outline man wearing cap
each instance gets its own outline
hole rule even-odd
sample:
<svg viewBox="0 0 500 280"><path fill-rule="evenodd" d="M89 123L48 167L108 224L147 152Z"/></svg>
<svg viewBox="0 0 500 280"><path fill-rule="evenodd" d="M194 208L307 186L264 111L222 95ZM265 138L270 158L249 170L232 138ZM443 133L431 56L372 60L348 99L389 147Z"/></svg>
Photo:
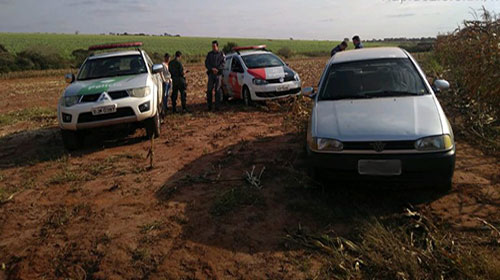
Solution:
<svg viewBox="0 0 500 280"><path fill-rule="evenodd" d="M347 47L348 46L346 41L342 41L342 43L341 43L331 50L331 56L333 56L338 52L344 51Z"/></svg>
<svg viewBox="0 0 500 280"><path fill-rule="evenodd" d="M211 111L212 109L212 93L215 88L215 110L218 111L220 106L221 96L222 92L221 88L222 80L222 76L225 63L225 57L222 51L219 50L219 46L217 41L212 41L212 51L209 52L206 57L205 64L207 71L208 78L207 93L207 100L208 110Z"/></svg>

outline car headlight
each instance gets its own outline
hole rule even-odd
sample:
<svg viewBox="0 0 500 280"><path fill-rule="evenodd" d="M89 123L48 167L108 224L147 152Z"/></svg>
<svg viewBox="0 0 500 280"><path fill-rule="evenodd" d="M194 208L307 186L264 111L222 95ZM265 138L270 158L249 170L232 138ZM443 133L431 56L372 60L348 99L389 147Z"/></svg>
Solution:
<svg viewBox="0 0 500 280"><path fill-rule="evenodd" d="M433 151L448 150L452 148L454 144L452 139L450 135L447 134L445 135L434 136L422 138L416 141L415 144L415 148L420 151Z"/></svg>
<svg viewBox="0 0 500 280"><path fill-rule="evenodd" d="M315 149L319 151L342 151L343 149L343 143L339 141L334 139L324 138L315 138L313 142L313 149Z"/></svg>
<svg viewBox="0 0 500 280"><path fill-rule="evenodd" d="M294 77L295 81L300 81L300 77L298 73L296 73Z"/></svg>
<svg viewBox="0 0 500 280"><path fill-rule="evenodd" d="M143 97L148 96L151 92L151 91L150 87L143 87L139 88L136 88L127 90L127 93L132 97Z"/></svg>
<svg viewBox="0 0 500 280"><path fill-rule="evenodd" d="M61 101L62 101L62 105L65 107L70 107L76 104L77 104L81 97L80 95L75 95L73 96L64 96Z"/></svg>
<svg viewBox="0 0 500 280"><path fill-rule="evenodd" d="M269 83L265 80L261 79L253 79L253 83L256 85L266 85Z"/></svg>

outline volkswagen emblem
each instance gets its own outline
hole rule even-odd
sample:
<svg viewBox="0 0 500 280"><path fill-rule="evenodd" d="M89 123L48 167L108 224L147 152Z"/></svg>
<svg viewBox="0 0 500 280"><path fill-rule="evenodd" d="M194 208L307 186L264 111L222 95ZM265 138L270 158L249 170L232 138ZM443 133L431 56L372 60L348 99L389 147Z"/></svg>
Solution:
<svg viewBox="0 0 500 280"><path fill-rule="evenodd" d="M283 83L284 82L284 78L282 77L279 79L280 83Z"/></svg>
<svg viewBox="0 0 500 280"><path fill-rule="evenodd" d="M380 142L374 142L370 144L375 151L378 152L382 152L384 149L386 145L386 143Z"/></svg>

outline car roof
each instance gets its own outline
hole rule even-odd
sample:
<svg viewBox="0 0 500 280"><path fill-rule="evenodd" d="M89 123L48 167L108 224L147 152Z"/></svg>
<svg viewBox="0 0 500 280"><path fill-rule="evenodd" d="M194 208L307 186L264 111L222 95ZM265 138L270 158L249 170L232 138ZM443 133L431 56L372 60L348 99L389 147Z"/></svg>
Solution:
<svg viewBox="0 0 500 280"><path fill-rule="evenodd" d="M348 62L355 61L376 59L391 58L408 58L408 54L403 50L399 48L395 47L380 47L378 48L367 48L338 52L330 59L328 64L335 64Z"/></svg>
<svg viewBox="0 0 500 280"><path fill-rule="evenodd" d="M128 50L126 51L119 51L115 52L101 53L93 55L88 58L90 60L102 58L114 57L119 56L138 55L142 54L141 53L141 51L137 50Z"/></svg>

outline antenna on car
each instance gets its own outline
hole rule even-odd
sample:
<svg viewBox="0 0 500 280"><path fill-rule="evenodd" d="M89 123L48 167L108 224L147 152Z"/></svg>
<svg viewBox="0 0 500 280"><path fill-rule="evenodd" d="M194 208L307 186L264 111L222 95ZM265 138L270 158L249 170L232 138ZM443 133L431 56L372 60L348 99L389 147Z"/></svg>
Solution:
<svg viewBox="0 0 500 280"><path fill-rule="evenodd" d="M239 54L240 54L240 51L247 50L260 50L267 51L267 46L265 45L258 45L256 46L247 46L237 47L233 47L232 50Z"/></svg>

